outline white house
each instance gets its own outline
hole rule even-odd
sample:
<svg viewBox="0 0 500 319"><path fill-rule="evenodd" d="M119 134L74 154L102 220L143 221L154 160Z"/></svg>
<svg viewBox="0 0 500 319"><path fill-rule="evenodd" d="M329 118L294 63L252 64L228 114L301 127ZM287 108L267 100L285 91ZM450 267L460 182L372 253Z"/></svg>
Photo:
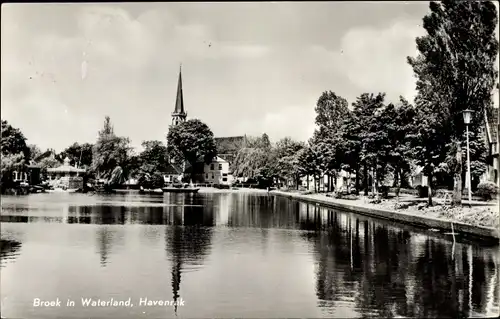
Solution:
<svg viewBox="0 0 500 319"><path fill-rule="evenodd" d="M204 173L204 181L208 183L219 184L228 184L232 182L233 177L229 173L229 162L217 156L213 159L211 163L207 164L205 162L203 171Z"/></svg>

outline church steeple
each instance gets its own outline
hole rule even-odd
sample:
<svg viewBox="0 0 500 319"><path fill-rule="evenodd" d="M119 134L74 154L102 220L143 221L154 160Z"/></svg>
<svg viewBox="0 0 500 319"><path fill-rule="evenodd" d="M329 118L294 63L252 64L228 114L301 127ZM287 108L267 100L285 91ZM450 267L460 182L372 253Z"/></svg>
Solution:
<svg viewBox="0 0 500 319"><path fill-rule="evenodd" d="M174 112L172 114L172 125L176 125L186 120L187 115L184 108L183 96L182 81L182 72L181 67L180 65L177 91L176 100Z"/></svg>

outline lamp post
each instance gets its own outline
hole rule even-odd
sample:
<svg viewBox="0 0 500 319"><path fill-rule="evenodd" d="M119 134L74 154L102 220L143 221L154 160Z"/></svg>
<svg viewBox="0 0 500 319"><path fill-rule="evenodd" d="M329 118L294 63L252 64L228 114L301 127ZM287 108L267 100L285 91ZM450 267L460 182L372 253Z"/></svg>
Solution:
<svg viewBox="0 0 500 319"><path fill-rule="evenodd" d="M469 137L469 132L468 127L471 121L471 117L473 111L469 109L467 109L463 111L463 115L464 123L466 127L466 131L467 151L467 169L466 180L467 184L468 194L469 207L471 207L471 179L470 158Z"/></svg>

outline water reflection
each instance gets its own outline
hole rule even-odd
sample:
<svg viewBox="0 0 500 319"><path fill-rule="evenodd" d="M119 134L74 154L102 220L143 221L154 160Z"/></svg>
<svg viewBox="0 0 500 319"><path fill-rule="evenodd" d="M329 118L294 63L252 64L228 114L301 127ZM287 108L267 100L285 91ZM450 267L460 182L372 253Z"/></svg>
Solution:
<svg viewBox="0 0 500 319"><path fill-rule="evenodd" d="M425 235L412 234L408 231L360 218L355 215L324 211L320 218L315 207L306 208L301 217L300 225L302 229L325 229L325 231L304 233L303 237L313 245L316 264L316 291L320 306L329 314L335 313L335 309L349 303L354 303L359 316L364 318L379 317L423 317L427 318L444 317L466 317L473 315L498 314L498 297L497 252L463 244L456 244L456 255L452 256L452 243Z"/></svg>
<svg viewBox="0 0 500 319"><path fill-rule="evenodd" d="M1 266L10 272L8 290L20 300L26 292L13 283L28 277L42 287L48 283L36 276L49 276L55 268L61 271L61 279L67 273L80 271L88 276L79 285L65 288L67 293L75 293L72 287L80 287L85 294L102 289L99 285L105 280L111 292L125 288L138 292L150 291L151 295L164 298L165 290L174 300L194 298L209 298L211 305L197 305L208 311L232 306L235 317L269 317L271 313L279 317L282 312L252 312L252 305L264 303L263 298L275 298L275 305L286 296L306 309L310 303L317 312L305 312L300 316L351 317L369 318L376 317L460 317L497 315L499 306L498 259L497 247L490 248L458 237L455 245L447 236L378 220L267 195L239 194L165 194L161 196L118 195L110 196L62 196L51 194L39 194L22 199L13 197L2 198ZM248 291L261 290L261 295L242 295L238 285L224 285L228 291L218 291L207 276L224 276L213 282L223 282L226 275L241 279ZM269 288L283 284L291 273L286 266L311 265L298 269L294 276L305 278L303 282L279 294L266 293ZM47 254L46 264L39 265L39 275L31 273L26 261L38 254ZM188 317L218 316L215 310L209 315L190 308L173 308L172 313L185 312ZM212 283L215 294L207 297L194 293L200 282ZM21 302L11 306L21 318L27 306ZM88 254L74 262L65 254L84 254ZM274 270L278 257L287 261ZM234 306L248 303L248 309L239 309ZM70 314L51 313L52 318ZM253 267L241 268L242 263L250 263ZM101 312L94 312L87 315L101 317ZM62 292L55 286L54 297ZM164 312L158 311L154 317L164 316ZM236 267L225 266L233 260ZM120 277L113 277L114 272L120 272ZM21 232L24 236L16 236L15 231ZM88 265L78 265L87 259ZM114 317L128 316L124 312ZM20 266L25 255L26 262Z"/></svg>
<svg viewBox="0 0 500 319"><path fill-rule="evenodd" d="M22 244L19 242L14 240L2 239L0 241L0 267L4 267L9 263L10 263L14 262L17 257L20 253L20 248L21 250Z"/></svg>

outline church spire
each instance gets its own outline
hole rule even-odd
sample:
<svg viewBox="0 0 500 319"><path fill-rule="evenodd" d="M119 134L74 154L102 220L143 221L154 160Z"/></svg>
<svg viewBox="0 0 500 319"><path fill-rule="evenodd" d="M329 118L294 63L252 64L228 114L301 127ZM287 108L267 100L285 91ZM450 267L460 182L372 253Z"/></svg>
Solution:
<svg viewBox="0 0 500 319"><path fill-rule="evenodd" d="M172 125L176 125L180 123L181 122L185 121L187 115L184 108L183 96L182 81L182 68L181 70L182 65L180 65L178 82L176 100L174 112L172 114Z"/></svg>

